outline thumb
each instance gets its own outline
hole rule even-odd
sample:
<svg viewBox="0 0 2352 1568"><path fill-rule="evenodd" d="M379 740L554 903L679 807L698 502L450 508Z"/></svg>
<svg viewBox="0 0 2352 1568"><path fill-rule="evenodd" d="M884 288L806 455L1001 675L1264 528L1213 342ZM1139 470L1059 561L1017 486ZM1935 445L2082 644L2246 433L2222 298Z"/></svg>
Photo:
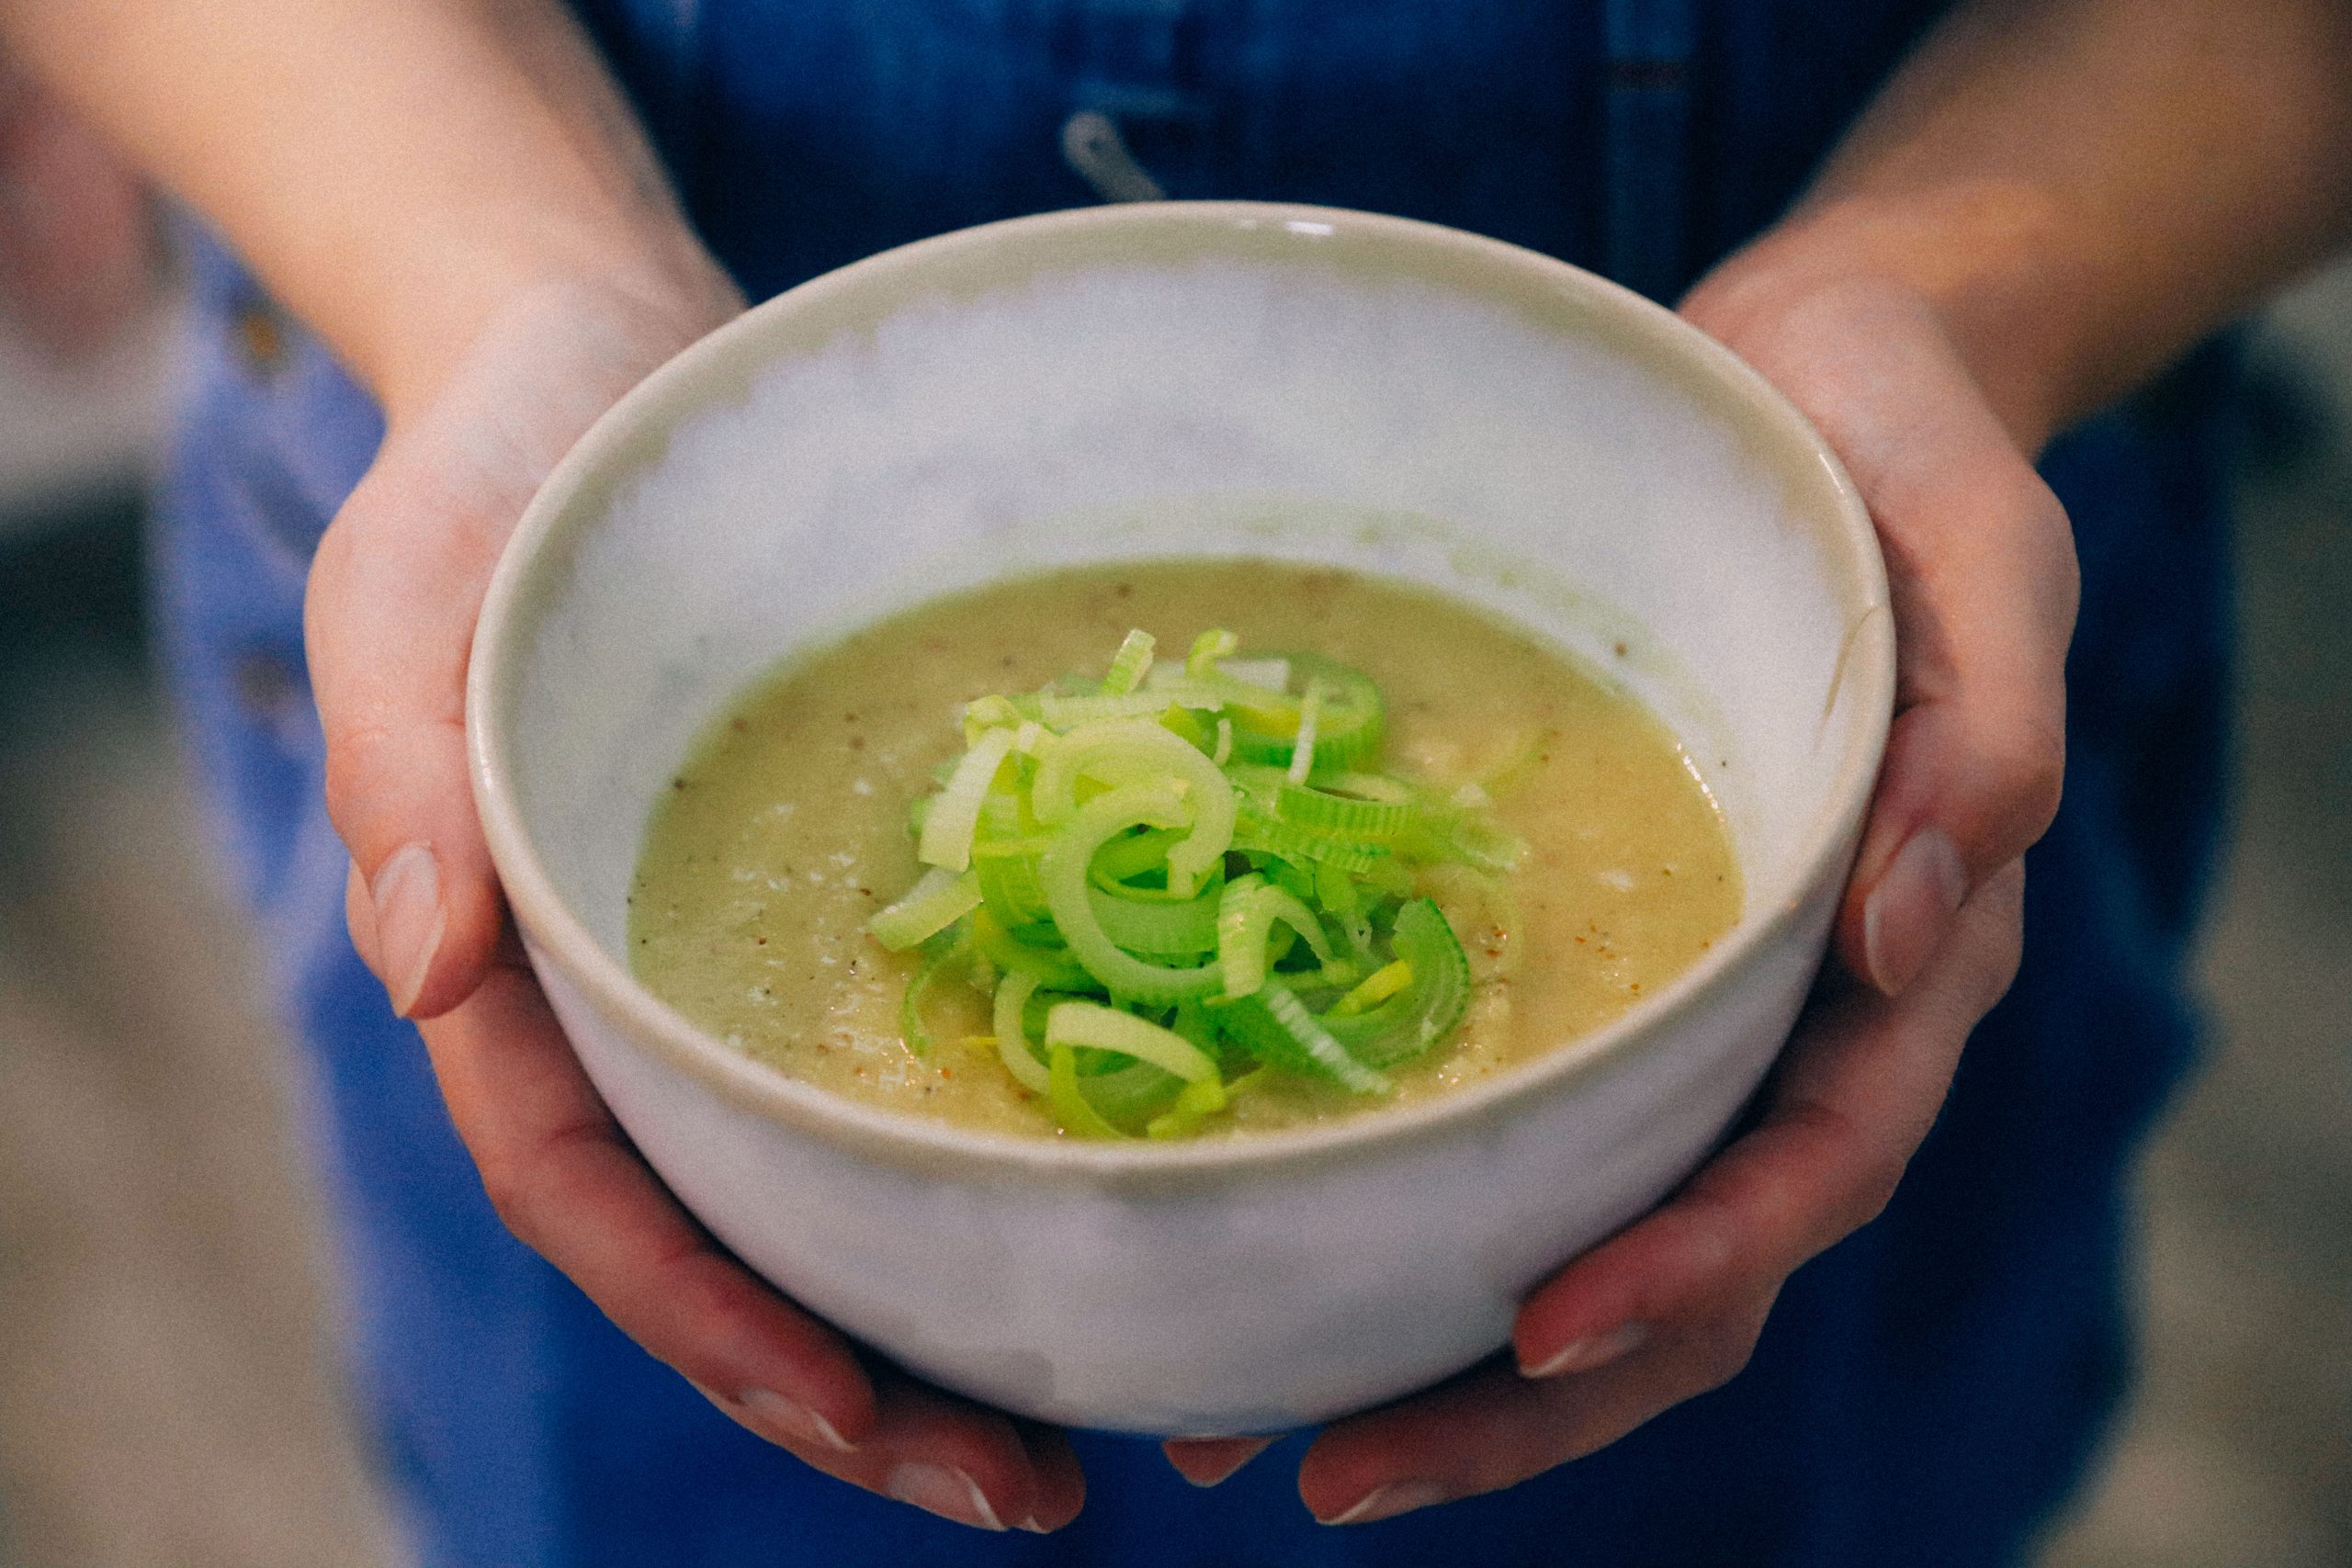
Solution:
<svg viewBox="0 0 2352 1568"><path fill-rule="evenodd" d="M2042 837L2059 808L2065 754L2064 661L2076 608L2078 573L2064 511L1966 378L1943 363L1929 342L1905 393L1915 412L1897 425L1848 419L1832 434L1872 513L1886 558L1899 647L1896 707L1878 786L1838 926L1838 949L1849 966L1887 996L1902 992L1944 943L1968 895Z"/></svg>
<svg viewBox="0 0 2352 1568"><path fill-rule="evenodd" d="M1838 947L1849 966L1888 996L1904 990L1948 938L1966 897L2040 839L2057 811L2064 758L2064 660L2075 613L2079 579L2067 517L1992 407L1934 308L1916 291L1866 277L1823 286L1800 279L1791 299L1775 283L1770 258L1751 268L1730 265L1685 300L1684 312L1742 354L1812 420L1839 456L1869 508L1883 550L1897 634L1897 706L1877 788L1838 922Z"/></svg>
<svg viewBox="0 0 2352 1568"><path fill-rule="evenodd" d="M403 1017L433 1018L465 1000L484 974L503 920L501 897L472 803L465 742L464 686L469 641L502 530L486 515L461 519L424 501L414 476L401 472L401 457L390 449L331 525L313 561L306 606L306 639L326 742L327 807L354 860L348 908L356 944Z"/></svg>
<svg viewBox="0 0 2352 1568"><path fill-rule="evenodd" d="M326 803L354 863L350 906L356 941L403 1016L431 1019L462 1003L486 975L502 932L503 902L471 795L465 728L465 682L475 622L499 554L532 494L572 441L622 392L699 330L700 321L620 309L560 288L526 300L488 328L414 418L395 417L379 457L328 528L313 560L305 607L306 644L326 743Z"/></svg>

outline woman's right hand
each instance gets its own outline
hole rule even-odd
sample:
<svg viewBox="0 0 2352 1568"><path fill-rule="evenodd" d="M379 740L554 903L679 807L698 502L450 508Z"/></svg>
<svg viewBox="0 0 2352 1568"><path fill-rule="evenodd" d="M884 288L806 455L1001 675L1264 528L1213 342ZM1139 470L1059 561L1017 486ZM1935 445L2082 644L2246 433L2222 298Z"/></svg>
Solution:
<svg viewBox="0 0 2352 1568"><path fill-rule="evenodd" d="M560 456L600 413L651 369L741 308L733 290L706 262L606 278L561 277L524 289L466 344L430 389L388 409L389 434L374 464L325 533L311 570L306 610L307 653L327 743L329 810L352 855L346 909L356 947L423 1035L453 1120L503 1222L576 1283L644 1348L676 1369L734 1420L832 1475L972 1526L1051 1530L1076 1516L1084 1484L1066 1438L863 1361L847 1341L752 1276L688 1215L640 1159L583 1073L506 928L504 908L472 802L465 746L464 689L470 641L492 569L526 502Z"/></svg>

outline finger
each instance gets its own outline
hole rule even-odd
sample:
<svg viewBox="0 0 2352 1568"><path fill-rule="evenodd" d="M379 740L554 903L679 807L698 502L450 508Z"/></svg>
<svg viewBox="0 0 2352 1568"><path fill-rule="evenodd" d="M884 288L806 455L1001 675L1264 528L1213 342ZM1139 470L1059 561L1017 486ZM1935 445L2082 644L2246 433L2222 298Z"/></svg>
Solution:
<svg viewBox="0 0 2352 1568"><path fill-rule="evenodd" d="M876 1418L867 1439L852 1450L808 1427L798 1409L779 1411L768 1401L730 1397L697 1383L697 1390L729 1418L835 1478L969 1527L997 1532L1014 1527L1047 1534L1073 1519L1083 1502L1084 1478L1065 1436L1051 1428L1029 1426L956 1398L885 1367L875 1374Z"/></svg>
<svg viewBox="0 0 2352 1568"><path fill-rule="evenodd" d="M450 1113L500 1216L514 1233L574 1280L623 1331L695 1383L785 1420L794 1406L806 1415L787 1421L823 1443L862 1444L873 1437L877 1421L873 1388L849 1346L831 1331L791 1306L732 1259L680 1208L635 1154L583 1074L535 983L525 974L501 968L469 1002L422 1030Z"/></svg>
<svg viewBox="0 0 2352 1568"><path fill-rule="evenodd" d="M1529 1297L1513 1325L1517 1361L1530 1378L1551 1378L1600 1367L1657 1340L1672 1338L1772 1291L1800 1265L1879 1213L1939 1111L1969 1032L2006 988L2017 964L2023 872L2013 864L1967 902L1955 937L1912 988L1892 1000L1858 987L1801 1027L1769 1091L1761 1122L1725 1148L1663 1206L1565 1269Z"/></svg>
<svg viewBox="0 0 2352 1568"><path fill-rule="evenodd" d="M1198 1487L1212 1487L1226 1481L1276 1440L1271 1438L1173 1438L1162 1443L1164 1455L1182 1477Z"/></svg>
<svg viewBox="0 0 2352 1568"><path fill-rule="evenodd" d="M1082 1467L1068 1435L1060 1428L1025 1420L1015 1420L1014 1425L1036 1473L1029 1517L1019 1521L1020 1528L1040 1533L1052 1533L1073 1520L1082 1509L1086 1490Z"/></svg>
<svg viewBox="0 0 2352 1568"><path fill-rule="evenodd" d="M1068 1493L1072 1461L1056 1469L1057 1495L1047 1497L1038 1466L1012 1419L887 1369L876 1373L881 1415L873 1453L847 1460L843 1479L954 1521L991 1531L1031 1524L1041 1531L1066 1523L1078 1511Z"/></svg>
<svg viewBox="0 0 2352 1568"><path fill-rule="evenodd" d="M1072 1488L1072 1462L1053 1455L1046 1483L1011 1420L885 1368L869 1375L845 1340L777 1294L727 1254L678 1206L632 1149L586 1078L528 972L500 967L464 1005L422 1027L446 1100L503 1222L582 1288L616 1325L742 1424L838 1477L980 1529L1037 1518L1057 1526L1075 1514L1083 1481Z"/></svg>
<svg viewBox="0 0 2352 1568"><path fill-rule="evenodd" d="M1603 1448L1667 1408L1722 1384L1746 1364L1771 1302L1769 1295L1648 1344L1616 1363L1578 1376L1535 1382L1518 1377L1508 1365L1490 1363L1404 1403L1333 1423L1321 1433L1302 1461L1298 1481L1302 1499L1320 1523L1365 1524L1437 1504L1506 1487Z"/></svg>
<svg viewBox="0 0 2352 1568"><path fill-rule="evenodd" d="M463 685L469 638L498 544L486 515L457 523L392 472L378 470L355 493L322 539L312 567L306 608L308 654L327 744L326 794L330 813L349 849L368 906L370 963L401 1015L429 1019L469 996L487 966L503 914L492 863L475 815L465 751Z"/></svg>
<svg viewBox="0 0 2352 1568"><path fill-rule="evenodd" d="M1911 983L1941 943L1967 891L2020 855L2046 831L2059 806L2064 761L2064 658L2075 615L2075 570L2064 515L2055 498L2012 449L1987 441L1952 472L1882 489L1873 504L1886 548L1899 637L1897 711L1838 936L1847 964L1889 996Z"/></svg>
<svg viewBox="0 0 2352 1568"><path fill-rule="evenodd" d="M2078 573L2064 511L2001 423L1927 306L1901 291L1861 284L1826 290L1783 310L1743 314L1736 295L1702 290L1687 307L1701 323L1722 333L1814 421L1843 460L1871 513L1885 556L1897 634L1896 716L1837 934L1848 966L1891 996L1911 982L1946 937L1965 894L2020 854L2046 830L2057 809L2064 759L2064 662L2077 604Z"/></svg>

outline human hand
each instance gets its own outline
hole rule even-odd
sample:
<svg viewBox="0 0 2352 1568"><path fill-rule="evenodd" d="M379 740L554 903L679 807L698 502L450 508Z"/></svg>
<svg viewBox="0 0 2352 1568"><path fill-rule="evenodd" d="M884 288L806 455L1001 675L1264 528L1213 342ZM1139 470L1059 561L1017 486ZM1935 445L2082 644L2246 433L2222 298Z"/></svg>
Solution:
<svg viewBox="0 0 2352 1568"><path fill-rule="evenodd" d="M1305 1455L1298 1484L1309 1509L1326 1522L1363 1522L1510 1485L1605 1446L1668 1407L1724 1383L1746 1364L1779 1289L1795 1269L1877 1214L1936 1117L1970 1032L2009 986L2019 953L2023 853L2055 815L2063 763L2064 662L2076 601L2075 566L2067 519L2025 455L2042 433L2013 412L2031 400L1984 387L1930 299L1888 276L1815 265L1816 253L1769 243L1723 267L1685 301L1684 314L1738 351L1812 418L1846 463L1874 518L1887 561L1899 647L1896 718L1835 939L1849 976L1826 979L1766 1087L1757 1125L1721 1151L1661 1207L1563 1269L1523 1303L1513 1330L1516 1366L1491 1363L1399 1404L1332 1423ZM1170 1444L1170 1462L1203 1484L1224 1478L1263 1447L1254 1439Z"/></svg>
<svg viewBox="0 0 2352 1568"><path fill-rule="evenodd" d="M1078 1512L1084 1483L1060 1433L1012 1420L862 1361L845 1340L751 1275L691 1219L639 1157L586 1077L505 928L502 898L471 800L464 738L464 680L476 615L501 548L540 479L595 417L643 376L741 306L715 273L684 281L559 282L533 289L476 333L426 395L391 401L385 446L320 543L305 607L311 671L327 740L329 809L354 858L345 907L355 943L404 1015L417 1019L454 1122L503 1223L580 1286L626 1333L687 1378L731 1418L831 1474L969 1525L1057 1529Z"/></svg>
<svg viewBox="0 0 2352 1568"><path fill-rule="evenodd" d="M157 248L143 186L83 123L45 89L0 55L0 304L49 352L68 358L96 349L146 302L157 283Z"/></svg>

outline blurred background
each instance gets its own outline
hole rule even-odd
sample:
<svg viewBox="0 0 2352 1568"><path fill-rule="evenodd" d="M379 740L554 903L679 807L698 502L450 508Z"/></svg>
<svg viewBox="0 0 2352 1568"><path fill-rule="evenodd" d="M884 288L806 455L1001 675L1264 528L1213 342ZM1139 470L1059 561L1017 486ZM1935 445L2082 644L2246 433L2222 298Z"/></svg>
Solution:
<svg viewBox="0 0 2352 1568"><path fill-rule="evenodd" d="M168 298L124 324L103 352L67 366L0 322L0 1568L397 1568L399 1560L335 1366L318 1209L289 1112L302 1088L259 996L255 958L221 886L191 804L141 625L141 492L162 432L173 313ZM2308 281L2257 324L2241 433L2239 784L2231 847L2211 904L2199 966L2214 1024L2206 1066L2148 1149L2140 1177L2145 1360L2137 1396L2077 1509L2045 1543L2044 1568L2342 1568L2352 1563L2352 266Z"/></svg>

